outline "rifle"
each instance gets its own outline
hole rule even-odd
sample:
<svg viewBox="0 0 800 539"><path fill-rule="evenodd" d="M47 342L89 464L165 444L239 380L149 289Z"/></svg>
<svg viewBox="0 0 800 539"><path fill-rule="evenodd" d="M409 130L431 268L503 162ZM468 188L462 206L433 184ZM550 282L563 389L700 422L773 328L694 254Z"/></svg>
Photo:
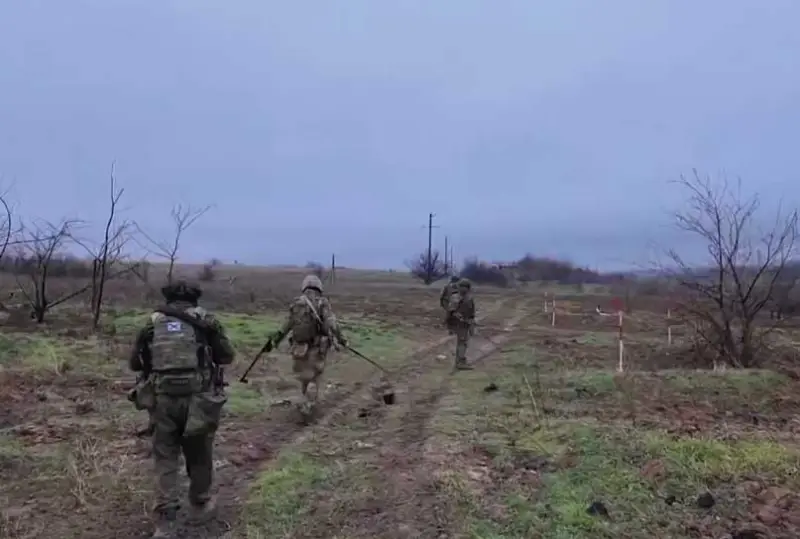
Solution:
<svg viewBox="0 0 800 539"><path fill-rule="evenodd" d="M259 351L250 364L242 376L240 377L239 382L246 384L248 383L247 376L252 369L264 353L270 352L273 348L273 343L271 337Z"/></svg>

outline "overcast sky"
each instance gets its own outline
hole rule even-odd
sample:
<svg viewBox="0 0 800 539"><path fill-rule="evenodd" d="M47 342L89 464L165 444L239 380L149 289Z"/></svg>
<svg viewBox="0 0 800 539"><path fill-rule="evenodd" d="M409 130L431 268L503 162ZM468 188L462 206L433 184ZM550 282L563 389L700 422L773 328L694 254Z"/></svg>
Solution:
<svg viewBox="0 0 800 539"><path fill-rule="evenodd" d="M593 267L616 268L641 262L649 242L669 242L666 214L681 198L669 181L693 169L736 176L769 197L800 198L800 136L800 2L735 0L476 1L472 0L402 1L346 0L322 2L250 0L3 0L0 4L0 180L12 188L22 214L56 219L65 214L101 222L106 208L108 175L113 160L129 212L155 235L165 234L172 203L215 204L186 238L183 258L202 261L211 257L270 264L327 260L333 251L343 266L398 267L426 244L427 213L436 212L436 244L449 234L458 256L510 259L528 252L565 257Z"/></svg>

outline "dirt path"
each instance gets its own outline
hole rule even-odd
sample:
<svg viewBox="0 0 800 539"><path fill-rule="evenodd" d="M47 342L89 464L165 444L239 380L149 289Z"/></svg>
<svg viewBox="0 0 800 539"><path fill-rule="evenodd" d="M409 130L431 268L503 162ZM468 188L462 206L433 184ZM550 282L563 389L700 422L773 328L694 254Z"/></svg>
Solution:
<svg viewBox="0 0 800 539"><path fill-rule="evenodd" d="M313 434L335 426L338 421L353 415L353 411L363 399L363 392L367 392L380 378L380 372L325 395L320 408L325 412L314 425L304 427L298 423L296 413L292 407L274 407L267 419L258 422L238 420L228 421L222 428L217 439L217 483L219 518L205 526L181 526L175 537L179 539L198 539L223 536L235 527L249 486L260 470L277 456L284 447L301 445ZM451 353L454 346L454 337L447 335L427 342L413 351L400 369L393 373L393 381L398 389L418 383L419 377L429 371L428 365L436 355ZM500 298L489 305L478 317L478 322L488 324L484 330L488 332L496 328L490 324L503 309L509 298ZM143 523L131 538L147 537L149 525ZM181 515L180 522L185 521L185 515ZM453 361L448 357L448 366Z"/></svg>
<svg viewBox="0 0 800 539"><path fill-rule="evenodd" d="M353 504L345 511L326 507L324 499L315 510L317 522L305 524L295 532L294 537L320 538L344 535L353 538L447 538L448 509L437 503L431 480L423 465L425 444L429 434L429 422L437 410L441 399L450 391L451 380L459 374L452 371L452 356L445 361L430 362L422 369L418 365L412 368L406 381L408 389L402 404L389 409L380 421L372 421L369 429L362 432L363 443L376 446L372 450L359 456L359 468L373 470L375 478L370 482L376 489L363 504ZM503 323L495 325L490 323L498 317L496 312L489 316L482 335L474 337L474 348L468 353L470 361L477 364L500 350L514 338L516 328L529 312L530 301L522 300L517 302Z"/></svg>

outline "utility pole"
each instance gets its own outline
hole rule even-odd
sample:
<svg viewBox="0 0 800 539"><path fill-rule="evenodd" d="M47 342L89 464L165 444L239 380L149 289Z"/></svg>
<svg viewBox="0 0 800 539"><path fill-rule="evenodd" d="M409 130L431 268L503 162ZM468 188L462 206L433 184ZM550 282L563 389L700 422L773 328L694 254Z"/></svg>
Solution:
<svg viewBox="0 0 800 539"><path fill-rule="evenodd" d="M432 223L435 216L434 212L429 214L427 227L428 231L428 242L427 253L425 257L425 284L430 284L433 282L434 272L435 271L433 255L433 238L432 233L434 228L440 228Z"/></svg>
<svg viewBox="0 0 800 539"><path fill-rule="evenodd" d="M428 230L428 238L427 261L427 272L426 270L427 278L427 282L429 285L432 281L433 268L432 267L432 234L434 213L429 213Z"/></svg>
<svg viewBox="0 0 800 539"><path fill-rule="evenodd" d="M448 238L449 237L445 236L445 245L444 249L445 255L444 265L445 273L449 275L449 267L450 269L449 258Z"/></svg>

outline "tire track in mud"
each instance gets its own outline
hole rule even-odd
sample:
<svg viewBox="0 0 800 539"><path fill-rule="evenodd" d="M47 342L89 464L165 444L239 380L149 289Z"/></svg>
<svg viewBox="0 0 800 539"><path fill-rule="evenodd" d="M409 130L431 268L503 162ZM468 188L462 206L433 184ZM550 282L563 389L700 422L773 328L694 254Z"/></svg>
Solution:
<svg viewBox="0 0 800 539"><path fill-rule="evenodd" d="M273 407L267 420L256 423L244 420L226 422L218 435L215 450L221 470L217 475L218 518L204 526L182 525L186 520L183 514L179 520L181 524L174 537L178 539L197 539L227 537L232 531L235 535L240 512L247 494L247 488L262 470L272 462L284 448L302 444L317 431L331 427L332 422L348 415L362 396L361 391L369 388L381 379L381 373L374 373L340 391L326 392L319 405L323 415L314 424L306 426L299 424L293 407ZM402 386L419 377L425 362L445 349L454 347L455 337L448 335L429 342L411 352L404 363L392 373L391 382L396 386ZM503 297L496 300L476 318L479 323L492 319L511 298ZM140 534L133 537L144 537Z"/></svg>
<svg viewBox="0 0 800 539"><path fill-rule="evenodd" d="M442 398L449 393L451 382L458 373L446 372L440 367L435 373L430 370L417 372L409 381L417 390L405 410L387 422L378 423L365 437L382 440L373 455L368 455L366 464L378 472L379 494L370 500L371 514L365 517L363 513L338 516L338 525L348 526L348 537L379 537L387 539L438 538L447 537L447 511L436 504L436 494L431 477L425 476L424 461L425 444L429 436L427 430ZM485 359L502 350L504 346L520 338L513 333L522 320L531 314L531 299L518 301L512 315L501 328L488 329L485 342L478 347L470 362L478 365ZM328 537L334 530L317 530L301 537ZM414 529L415 524L421 525L426 529ZM425 381L434 381L429 386Z"/></svg>

